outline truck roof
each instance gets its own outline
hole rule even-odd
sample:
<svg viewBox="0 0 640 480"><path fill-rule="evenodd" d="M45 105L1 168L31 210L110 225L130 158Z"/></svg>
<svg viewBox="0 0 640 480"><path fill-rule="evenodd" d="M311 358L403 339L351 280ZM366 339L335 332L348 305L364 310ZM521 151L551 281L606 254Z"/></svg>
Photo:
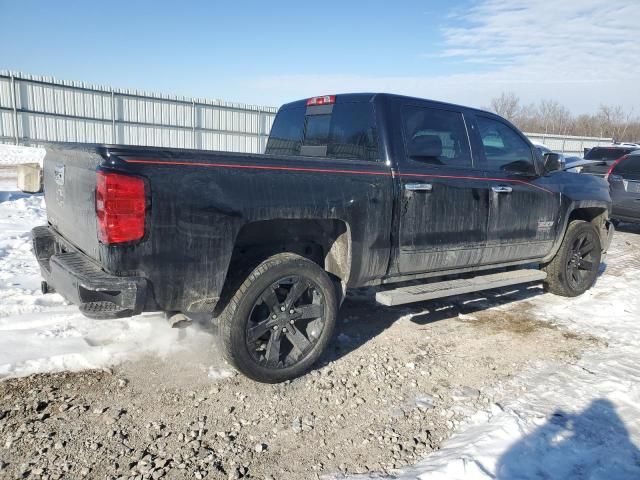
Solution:
<svg viewBox="0 0 640 480"><path fill-rule="evenodd" d="M377 92L379 93L363 92L361 93L351 93L335 94L335 103L371 102L378 98L387 98L395 100L413 100L423 102L427 102L438 106L447 107L452 107L486 113L493 115L496 114L484 110L462 105L422 98L389 93ZM305 107L308 99L306 98L283 104L280 109L299 107Z"/></svg>

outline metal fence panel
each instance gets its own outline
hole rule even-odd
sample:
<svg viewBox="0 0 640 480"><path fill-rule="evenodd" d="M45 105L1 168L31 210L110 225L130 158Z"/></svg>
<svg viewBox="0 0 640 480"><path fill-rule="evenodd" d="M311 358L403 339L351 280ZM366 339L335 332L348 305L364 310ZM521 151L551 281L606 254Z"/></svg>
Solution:
<svg viewBox="0 0 640 480"><path fill-rule="evenodd" d="M168 127L120 124L117 127L119 143L127 145L142 145L162 147L189 148L193 148L193 132L190 130L179 129Z"/></svg>
<svg viewBox="0 0 640 480"><path fill-rule="evenodd" d="M39 83L30 83L16 79L17 101L17 108L36 113L46 113L74 117L81 117L95 119L108 119L112 118L111 105L111 97L108 93L95 92L84 90L76 90L72 88L49 84Z"/></svg>
<svg viewBox="0 0 640 480"><path fill-rule="evenodd" d="M263 151L276 111L274 107L256 106L221 101L162 95L90 85L79 82L64 82L45 77L32 76L16 72L0 72L0 143L15 143L27 145L37 145L49 142L72 142L105 143L219 150L258 153Z"/></svg>
<svg viewBox="0 0 640 480"><path fill-rule="evenodd" d="M0 72L0 143L15 143L27 145L38 145L48 142L77 142L156 146L255 153L263 153L277 108L203 99L163 95L70 82L12 72ZM542 143L554 150L570 155L583 155L583 149L612 142L607 138L580 137L530 133L526 134L533 142Z"/></svg>
<svg viewBox="0 0 640 480"><path fill-rule="evenodd" d="M28 144L51 142L106 143L110 143L113 136L111 124L100 121L70 118L62 116L50 116L41 114L23 113L18 113L18 136L22 139L28 139Z"/></svg>
<svg viewBox="0 0 640 480"><path fill-rule="evenodd" d="M7 77L0 77L0 106L9 109L13 108L12 102L13 96L11 92L11 79Z"/></svg>
<svg viewBox="0 0 640 480"><path fill-rule="evenodd" d="M566 136L551 134L524 133L533 143L538 143L543 144L555 151L563 153L568 156L583 156L585 148L590 148L601 145L611 144L612 138L587 137L571 136Z"/></svg>
<svg viewBox="0 0 640 480"><path fill-rule="evenodd" d="M10 141L10 143L15 143L14 132L14 115L11 111L5 110L0 110L0 138L4 138L6 135L6 139Z"/></svg>
<svg viewBox="0 0 640 480"><path fill-rule="evenodd" d="M173 102L165 100L151 98L129 97L117 96L115 100L116 108L116 121L139 123L152 124L166 126L189 127L193 127L193 108L191 104Z"/></svg>

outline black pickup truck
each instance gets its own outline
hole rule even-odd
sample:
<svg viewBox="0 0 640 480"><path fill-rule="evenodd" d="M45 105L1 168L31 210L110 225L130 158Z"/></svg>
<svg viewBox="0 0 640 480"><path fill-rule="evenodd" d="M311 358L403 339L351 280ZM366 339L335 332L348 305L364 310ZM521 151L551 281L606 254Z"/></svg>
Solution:
<svg viewBox="0 0 640 480"><path fill-rule="evenodd" d="M43 291L58 291L90 317L104 319L134 315L144 311L165 311L177 316L208 312L218 322L225 356L232 365L251 378L267 382L282 381L304 373L316 361L332 337L338 309L348 287L379 286L378 302L393 305L541 279L550 292L567 296L579 295L592 286L611 238L609 186L603 179L561 171L553 154L541 157L526 137L506 120L490 113L461 106L389 94L347 94L316 97L283 105L275 119L264 155L111 145L60 145L47 149L44 165L44 187L49 224L32 230L34 250L43 272Z"/></svg>

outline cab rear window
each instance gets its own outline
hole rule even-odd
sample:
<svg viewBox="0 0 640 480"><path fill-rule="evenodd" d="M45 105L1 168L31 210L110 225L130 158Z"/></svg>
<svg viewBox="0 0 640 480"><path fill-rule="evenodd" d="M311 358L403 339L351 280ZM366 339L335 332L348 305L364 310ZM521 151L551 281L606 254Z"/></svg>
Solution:
<svg viewBox="0 0 640 480"><path fill-rule="evenodd" d="M338 103L330 106L316 107L299 107L282 110L277 115L268 140L265 153L273 155L299 155L362 160L379 160L378 143L373 106L371 103Z"/></svg>

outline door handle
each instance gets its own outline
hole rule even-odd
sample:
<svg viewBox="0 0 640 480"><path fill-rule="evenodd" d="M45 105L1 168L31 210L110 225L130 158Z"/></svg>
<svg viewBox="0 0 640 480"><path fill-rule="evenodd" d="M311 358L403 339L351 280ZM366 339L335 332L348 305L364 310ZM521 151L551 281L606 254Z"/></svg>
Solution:
<svg viewBox="0 0 640 480"><path fill-rule="evenodd" d="M493 192L498 193L511 193L512 191L512 187L508 186L500 185L496 185L498 186L492 186L491 188Z"/></svg>
<svg viewBox="0 0 640 480"><path fill-rule="evenodd" d="M412 191L421 191L428 192L432 191L433 187L433 185L429 183L406 183L404 186L405 190Z"/></svg>

